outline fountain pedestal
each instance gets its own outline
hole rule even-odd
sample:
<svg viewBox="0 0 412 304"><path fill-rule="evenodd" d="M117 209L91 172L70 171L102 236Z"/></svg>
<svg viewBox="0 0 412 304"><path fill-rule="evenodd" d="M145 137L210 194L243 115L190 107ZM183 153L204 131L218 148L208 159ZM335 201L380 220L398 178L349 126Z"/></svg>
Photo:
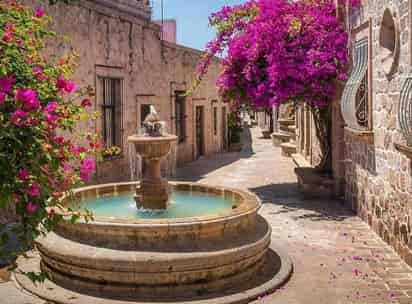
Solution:
<svg viewBox="0 0 412 304"><path fill-rule="evenodd" d="M171 151L171 145L177 141L177 137L173 135L165 135L161 136L132 136L128 138L128 141L134 144L137 153L140 154L146 166L144 176L140 184L137 188L135 197L137 206L139 208L158 210L159 209L166 209L167 207L169 196L169 186L167 180L161 176L161 160Z"/></svg>

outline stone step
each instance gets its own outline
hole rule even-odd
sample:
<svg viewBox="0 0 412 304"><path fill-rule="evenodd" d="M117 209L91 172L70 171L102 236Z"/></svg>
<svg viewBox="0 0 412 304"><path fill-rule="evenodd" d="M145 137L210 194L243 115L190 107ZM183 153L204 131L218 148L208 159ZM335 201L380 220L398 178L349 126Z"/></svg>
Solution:
<svg viewBox="0 0 412 304"><path fill-rule="evenodd" d="M292 125L295 125L295 120L287 119L280 119L278 120L279 128L282 131L289 132L289 131L288 127Z"/></svg>
<svg viewBox="0 0 412 304"><path fill-rule="evenodd" d="M293 125L295 124L295 120L293 119L279 119L278 122L280 126L288 126Z"/></svg>
<svg viewBox="0 0 412 304"><path fill-rule="evenodd" d="M295 125L291 125L289 126L288 127L288 131L294 134L296 133L296 126Z"/></svg>
<svg viewBox="0 0 412 304"><path fill-rule="evenodd" d="M282 150L282 156L286 157L290 157L297 152L297 149L296 144L289 142L285 143L282 143L280 146Z"/></svg>
<svg viewBox="0 0 412 304"><path fill-rule="evenodd" d="M334 179L330 175L318 173L315 168L309 167L298 167L294 169L298 180L298 185L299 191L303 194L305 198L331 198L335 196L335 187L336 185Z"/></svg>
<svg viewBox="0 0 412 304"><path fill-rule="evenodd" d="M288 142L293 139L295 135L291 133L287 132L276 132L271 134L273 145L277 147L284 143Z"/></svg>

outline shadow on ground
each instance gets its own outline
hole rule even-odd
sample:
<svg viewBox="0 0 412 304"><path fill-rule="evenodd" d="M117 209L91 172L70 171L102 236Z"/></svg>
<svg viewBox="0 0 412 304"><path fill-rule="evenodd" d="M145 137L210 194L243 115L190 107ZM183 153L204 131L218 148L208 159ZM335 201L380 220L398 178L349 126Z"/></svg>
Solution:
<svg viewBox="0 0 412 304"><path fill-rule="evenodd" d="M250 189L249 190L255 193L261 200L263 204L272 204L278 206L277 210L269 213L274 215L279 214L291 213L291 217L297 220L326 221L342 221L355 215L352 211L342 204L340 201L332 199L307 199L299 192L296 183L284 183L280 184L272 184Z"/></svg>

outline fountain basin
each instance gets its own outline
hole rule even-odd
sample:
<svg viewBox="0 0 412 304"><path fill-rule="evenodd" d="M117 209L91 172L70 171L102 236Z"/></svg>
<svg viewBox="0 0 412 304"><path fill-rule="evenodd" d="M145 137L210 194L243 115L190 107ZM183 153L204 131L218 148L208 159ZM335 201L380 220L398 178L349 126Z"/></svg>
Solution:
<svg viewBox="0 0 412 304"><path fill-rule="evenodd" d="M34 285L23 275L16 275L16 280L25 289L44 299L60 303L80 304L91 303L149 303L190 301L194 304L207 303L213 299L214 303L243 303L273 291L282 285L289 277L292 271L292 265L288 257L279 249L271 249L271 229L265 219L257 214L261 204L255 195L247 191L187 183L170 183L174 191L193 193L206 193L232 203L232 207L213 214L183 218L145 218L96 216L92 222L87 223L82 221L72 224L65 222L60 223L53 232L37 240L38 258L18 261L21 271L38 271L39 267L49 275L49 279L42 285ZM122 183L85 187L74 191L74 197L83 201L93 198L116 196L133 192L138 183ZM62 201L68 207L73 205L73 197Z"/></svg>
<svg viewBox="0 0 412 304"><path fill-rule="evenodd" d="M187 183L171 183L171 187L176 191L203 193L222 198L233 203L232 207L217 214L184 218L161 219L144 219L96 216L92 222L87 223L81 221L75 224L61 222L54 231L36 242L41 258L41 266L56 284L87 293L98 293L108 297L129 296L137 295L155 299L168 299L182 292L195 294L204 289L218 291L243 282L254 276L263 265L270 245L271 229L265 220L257 214L261 204L258 198L250 192L232 189ZM138 183L123 183L86 187L75 191L74 196L78 199L115 195L133 192ZM74 202L67 199L62 204L69 206Z"/></svg>

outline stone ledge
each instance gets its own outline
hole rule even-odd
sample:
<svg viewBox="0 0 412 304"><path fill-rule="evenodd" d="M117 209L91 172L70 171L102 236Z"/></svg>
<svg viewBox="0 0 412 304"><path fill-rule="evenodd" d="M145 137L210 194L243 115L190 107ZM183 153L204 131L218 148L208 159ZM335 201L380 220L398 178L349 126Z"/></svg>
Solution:
<svg viewBox="0 0 412 304"><path fill-rule="evenodd" d="M298 187L304 196L312 198L315 197L324 197L328 198L335 197L335 180L328 175L322 175L314 169L308 161L301 155L301 154L297 153L292 155L292 158L297 167L295 169L295 173L298 179Z"/></svg>
<svg viewBox="0 0 412 304"><path fill-rule="evenodd" d="M288 142L292 139L293 139L294 135L286 132L282 132L276 132L271 134L272 141L274 146L278 147L279 146L283 143Z"/></svg>
<svg viewBox="0 0 412 304"><path fill-rule="evenodd" d="M350 135L358 140L367 144L373 144L374 142L374 132L369 130L357 130L349 127L345 127L344 129L345 133Z"/></svg>
<svg viewBox="0 0 412 304"><path fill-rule="evenodd" d="M297 150L296 144L288 142L284 143L283 142L280 146L282 150L282 156L287 157L291 157L293 153L294 154L295 154Z"/></svg>
<svg viewBox="0 0 412 304"><path fill-rule="evenodd" d="M125 294L125 299L105 298L94 295L88 290L89 294L83 294L79 291L71 290L58 285L47 279L43 284L35 284L26 276L19 273L15 273L14 278L19 287L26 291L52 303L71 304L128 304L132 303L141 304L157 304L166 299L160 297L160 292L171 292L175 291L176 297L168 300L161 303L220 304L248 303L273 292L284 285L289 279L293 272L293 266L292 261L288 255L280 248L271 246L266 257L263 260L264 264L259 271L237 277L233 276L228 277L216 282L214 286L200 282L197 284L168 287L156 290L156 302L146 298L141 299L137 298L129 298ZM20 258L18 262L20 270L28 272L39 272L39 256L35 253L31 253L29 259ZM138 297L142 295L141 291L145 291L145 286L135 286L135 293ZM225 292L219 292L214 290L222 289L222 285L225 289ZM107 287L103 285L99 285L101 291ZM125 293L119 293L117 289L116 296L122 295ZM76 281L69 282L76 285ZM112 287L116 289L117 285Z"/></svg>
<svg viewBox="0 0 412 304"><path fill-rule="evenodd" d="M295 120L293 119L279 119L278 122L281 126L282 125L288 126L293 125L295 124Z"/></svg>
<svg viewBox="0 0 412 304"><path fill-rule="evenodd" d="M299 168L295 168L295 173L298 179L298 188L306 198L320 198L318 197L326 198L330 198L335 197L335 182L330 176L326 175L322 175L313 168L311 167L301 167Z"/></svg>
<svg viewBox="0 0 412 304"><path fill-rule="evenodd" d="M412 159L412 147L402 144L398 143L394 143L394 145L396 149L397 150L408 157L408 158Z"/></svg>

